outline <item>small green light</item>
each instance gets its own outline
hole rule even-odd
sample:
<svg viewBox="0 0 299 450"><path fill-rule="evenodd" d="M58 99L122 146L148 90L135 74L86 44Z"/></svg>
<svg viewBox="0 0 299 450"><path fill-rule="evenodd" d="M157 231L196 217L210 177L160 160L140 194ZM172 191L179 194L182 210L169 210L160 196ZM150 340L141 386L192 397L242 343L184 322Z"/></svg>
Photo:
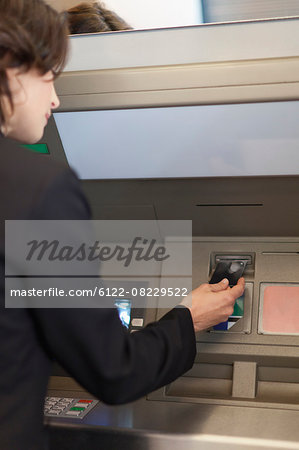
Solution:
<svg viewBox="0 0 299 450"><path fill-rule="evenodd" d="M40 144L24 145L22 145L22 146L31 150L38 153L44 154L48 154L50 153L48 148L47 144L43 143Z"/></svg>

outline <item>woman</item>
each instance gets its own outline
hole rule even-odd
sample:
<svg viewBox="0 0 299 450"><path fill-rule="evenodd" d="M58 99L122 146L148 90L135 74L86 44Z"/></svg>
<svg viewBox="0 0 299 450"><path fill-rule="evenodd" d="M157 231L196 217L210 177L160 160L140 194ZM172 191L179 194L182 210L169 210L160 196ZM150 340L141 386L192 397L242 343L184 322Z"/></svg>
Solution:
<svg viewBox="0 0 299 450"><path fill-rule="evenodd" d="M133 400L172 381L192 366L195 354L195 339L194 330L200 330L225 320L232 311L234 299L240 296L244 287L243 281L230 291L226 281L213 286L205 284L193 292L191 308L182 307L172 310L157 323L131 335L122 326L114 309L11 309L4 306L4 220L90 219L89 208L75 175L68 169L16 145L10 138L26 143L33 143L40 139L51 112L60 105L52 82L62 69L67 54L67 28L64 17L59 15L41 0L0 0L0 130L0 196L1 212L0 265L1 272L0 287L1 310L0 315L0 450L39 450L46 447L46 438L43 426L43 407L52 360L60 362L77 381L94 395L109 403L120 403Z"/></svg>

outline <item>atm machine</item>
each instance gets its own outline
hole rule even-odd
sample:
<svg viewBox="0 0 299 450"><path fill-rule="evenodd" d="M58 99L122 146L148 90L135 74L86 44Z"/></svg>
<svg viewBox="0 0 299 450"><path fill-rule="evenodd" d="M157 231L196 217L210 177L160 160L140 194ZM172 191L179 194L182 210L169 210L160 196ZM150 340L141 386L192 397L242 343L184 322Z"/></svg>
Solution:
<svg viewBox="0 0 299 450"><path fill-rule="evenodd" d="M216 268L223 264L232 269L234 264L243 264L246 287L244 296L237 300L234 312L229 321L197 335L197 355L193 368L182 377L165 387L132 404L112 407L99 402L83 417L44 417L50 432L51 448L126 449L299 449L299 131L299 18L204 25L186 28L71 36L71 56L65 71L56 83L61 105L47 127L43 141L49 149L48 157L63 161L77 171L92 207L95 219L193 220L193 287L210 280ZM93 398L57 366L49 383L49 397L89 401ZM135 331L163 314L158 302L157 309L145 309L136 317L131 317L130 328Z"/></svg>

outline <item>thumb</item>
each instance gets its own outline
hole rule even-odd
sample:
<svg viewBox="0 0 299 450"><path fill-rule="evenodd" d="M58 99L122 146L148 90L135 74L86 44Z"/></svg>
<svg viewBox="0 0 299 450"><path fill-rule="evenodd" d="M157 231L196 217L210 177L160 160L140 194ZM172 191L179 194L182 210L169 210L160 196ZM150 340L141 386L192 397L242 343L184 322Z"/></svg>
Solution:
<svg viewBox="0 0 299 450"><path fill-rule="evenodd" d="M212 292L216 292L221 291L227 289L229 282L227 278L224 278L223 280L218 283L209 285Z"/></svg>

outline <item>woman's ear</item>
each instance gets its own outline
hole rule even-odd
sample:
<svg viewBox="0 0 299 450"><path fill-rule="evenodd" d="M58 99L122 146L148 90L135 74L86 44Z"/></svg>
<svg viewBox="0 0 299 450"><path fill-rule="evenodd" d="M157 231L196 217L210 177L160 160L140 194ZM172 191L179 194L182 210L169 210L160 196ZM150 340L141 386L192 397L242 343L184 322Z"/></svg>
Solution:
<svg viewBox="0 0 299 450"><path fill-rule="evenodd" d="M8 131L7 121L13 114L13 106L14 98L20 90L20 82L18 79L18 75L20 72L18 68L7 68L5 70L9 88L11 95L11 101L7 95L2 95L1 100L1 106L4 118L4 122L0 126L1 133L5 136L8 134L9 130Z"/></svg>
<svg viewBox="0 0 299 450"><path fill-rule="evenodd" d="M11 91L15 90L16 88L20 86L20 82L18 79L18 75L22 74L21 73L19 68L6 68L5 70L7 78Z"/></svg>
<svg viewBox="0 0 299 450"><path fill-rule="evenodd" d="M6 95L2 95L1 98L1 106L2 114L4 121L4 122L0 124L0 130L3 135L6 136L8 131L7 128L6 124L7 118L11 116L13 111L13 109L11 103Z"/></svg>
<svg viewBox="0 0 299 450"><path fill-rule="evenodd" d="M12 104L6 96L6 100L5 111L8 118L13 112L13 105L26 101L26 93L23 86L22 81L22 76L23 72L18 68L6 68L6 74L11 95Z"/></svg>

